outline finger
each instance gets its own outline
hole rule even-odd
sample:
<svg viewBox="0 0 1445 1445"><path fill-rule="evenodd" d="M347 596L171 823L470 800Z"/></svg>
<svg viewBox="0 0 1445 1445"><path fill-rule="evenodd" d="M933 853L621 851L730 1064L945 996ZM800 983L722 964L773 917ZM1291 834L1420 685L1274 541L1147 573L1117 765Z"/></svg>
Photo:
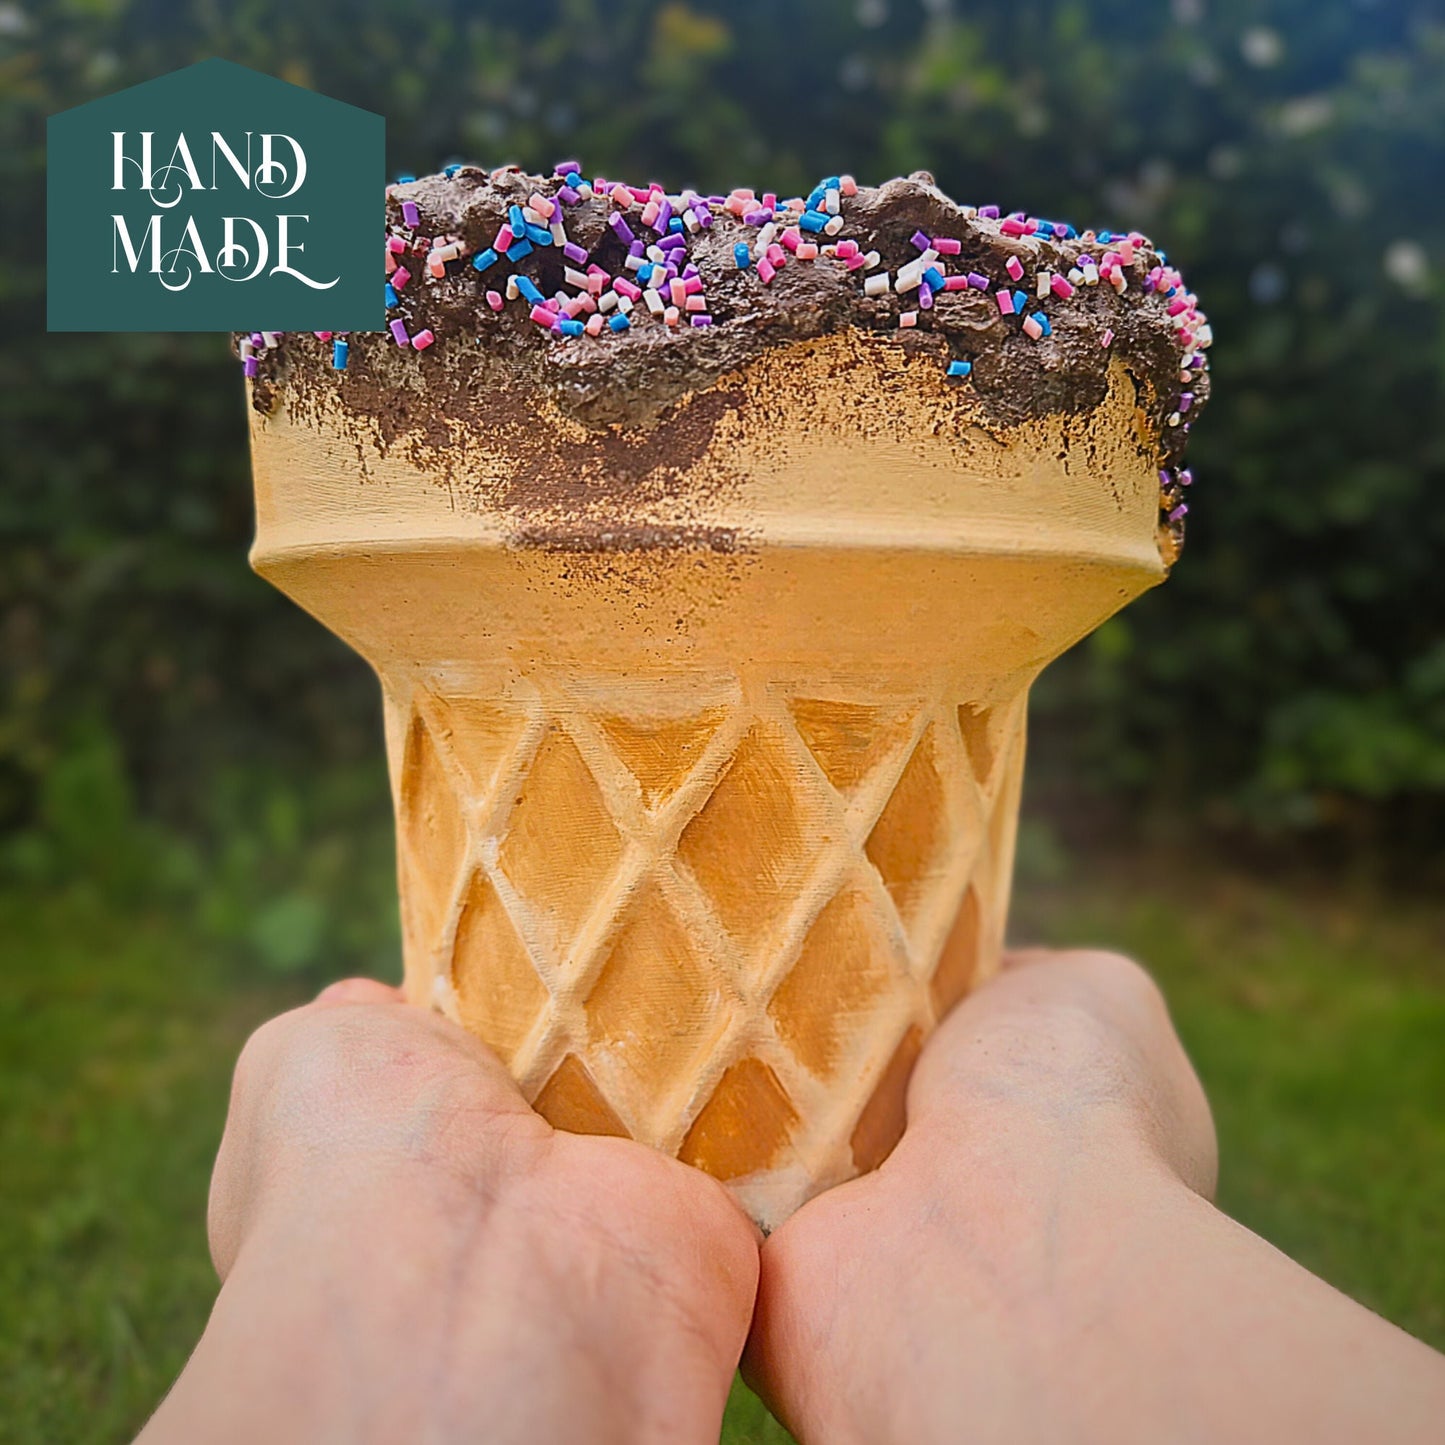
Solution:
<svg viewBox="0 0 1445 1445"><path fill-rule="evenodd" d="M362 977L353 977L333 982L323 989L314 1001L316 1005L328 1006L333 1004L354 1003L381 1004L405 1002L402 988L382 983L378 980Z"/></svg>

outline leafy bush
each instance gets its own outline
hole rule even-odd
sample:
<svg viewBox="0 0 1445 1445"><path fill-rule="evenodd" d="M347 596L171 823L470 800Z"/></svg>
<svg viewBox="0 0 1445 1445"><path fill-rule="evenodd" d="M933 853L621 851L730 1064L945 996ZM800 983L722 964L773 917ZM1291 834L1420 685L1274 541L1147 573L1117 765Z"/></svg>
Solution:
<svg viewBox="0 0 1445 1445"><path fill-rule="evenodd" d="M1428 583L1445 538L1445 432L1433 424L1444 390L1445 25L1438 4L1287 0L1023 0L1006 7L825 0L541 0L527 7L364 0L26 4L0 3L0 177L15 223L0 238L0 467L0 827L33 839L10 860L77 857L76 809L95 808L99 837L138 810L208 844L229 898L270 853L300 859L288 798L321 759L352 778L380 749L373 686L359 662L247 573L248 483L240 383L218 337L42 336L43 116L206 55L221 54L386 114L394 170L418 170L454 156L543 166L581 146L585 162L606 171L717 186L764 179L786 191L843 167L871 180L926 165L954 195L1148 231L1187 269L1215 319L1216 401L1198 430L1191 543L1173 581L1106 628L1049 676L1038 697L1043 759L1057 776L1153 808L1266 831L1384 819L1438 828L1445 794L1444 590ZM250 919L253 941L283 962L338 911L322 900L350 870L327 853L309 865L323 875ZM386 798L374 787L368 817L381 819Z"/></svg>

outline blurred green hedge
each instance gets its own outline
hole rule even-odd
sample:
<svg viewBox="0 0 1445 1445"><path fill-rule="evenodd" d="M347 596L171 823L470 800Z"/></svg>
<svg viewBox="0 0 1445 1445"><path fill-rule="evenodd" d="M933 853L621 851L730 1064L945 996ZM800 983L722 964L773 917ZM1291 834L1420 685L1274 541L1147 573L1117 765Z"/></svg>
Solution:
<svg viewBox="0 0 1445 1445"><path fill-rule="evenodd" d="M1176 576L1049 674L1037 701L1045 776L1155 814L1259 833L1338 828L1419 843L1445 816L1445 588L1430 583L1445 539L1445 327L1445 13L1424 0L1015 0L1015 4L801 0L534 0L529 5L394 1L0 0L0 172L7 222L0 239L0 825L11 864L36 875L65 865L84 836L128 833L139 815L212 840L250 828L256 868L290 878L310 845L383 804L375 689L357 661L245 571L250 514L240 379L219 337L43 336L44 116L214 53L384 113L393 171L425 169L454 157L542 166L575 151L600 171L717 187L747 181L789 192L841 168L870 181L925 166L957 197L1149 232L1185 268L1215 320L1215 400L1196 434L1190 543ZM290 844L268 842L268 798L305 798Z"/></svg>

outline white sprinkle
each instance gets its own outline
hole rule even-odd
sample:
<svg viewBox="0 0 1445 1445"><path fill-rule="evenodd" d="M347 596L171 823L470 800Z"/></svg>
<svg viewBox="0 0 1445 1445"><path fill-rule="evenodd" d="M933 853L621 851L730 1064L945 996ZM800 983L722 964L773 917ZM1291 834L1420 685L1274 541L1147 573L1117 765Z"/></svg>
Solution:
<svg viewBox="0 0 1445 1445"><path fill-rule="evenodd" d="M565 267L564 272L564 279L568 284L581 289L586 290L588 286L588 278L586 274L572 267Z"/></svg>
<svg viewBox="0 0 1445 1445"><path fill-rule="evenodd" d="M1085 263L1082 269L1082 277L1085 284L1089 286L1094 286L1098 284L1100 277L1097 265L1091 261Z"/></svg>
<svg viewBox="0 0 1445 1445"><path fill-rule="evenodd" d="M825 193L824 208L827 214L837 216L840 212L840 205L839 192L837 188L828 188Z"/></svg>
<svg viewBox="0 0 1445 1445"><path fill-rule="evenodd" d="M266 348L273 348L278 345L282 334L278 331L263 331L261 334Z"/></svg>
<svg viewBox="0 0 1445 1445"><path fill-rule="evenodd" d="M866 295L874 297L888 293L890 286L890 277L888 272L880 272L866 278L864 284L864 291Z"/></svg>
<svg viewBox="0 0 1445 1445"><path fill-rule="evenodd" d="M775 239L777 232L777 228L774 222L769 221L763 225L759 231L755 242L754 251L755 256L765 254L768 247Z"/></svg>
<svg viewBox="0 0 1445 1445"><path fill-rule="evenodd" d="M1083 271L1076 266L1073 266L1068 273L1068 278L1072 284L1076 287L1084 283L1085 278Z"/></svg>
<svg viewBox="0 0 1445 1445"><path fill-rule="evenodd" d="M665 264L667 259L667 253L658 245L655 243L647 247L645 254L648 259L659 264Z"/></svg>
<svg viewBox="0 0 1445 1445"><path fill-rule="evenodd" d="M644 258L629 254L624 260L624 267L629 270L634 272L639 271L645 262Z"/></svg>
<svg viewBox="0 0 1445 1445"><path fill-rule="evenodd" d="M555 219L549 228L553 239L554 246L561 248L567 244L567 238L563 222L559 219Z"/></svg>
<svg viewBox="0 0 1445 1445"><path fill-rule="evenodd" d="M690 207L682 211L682 218L686 229L690 232L696 232L700 229L701 223L695 213Z"/></svg>
<svg viewBox="0 0 1445 1445"><path fill-rule="evenodd" d="M1037 276L1037 296L1041 299L1046 299L1051 293L1051 274L1046 271L1040 271Z"/></svg>
<svg viewBox="0 0 1445 1445"><path fill-rule="evenodd" d="M836 236L841 232L844 224L844 220L841 214L834 214L825 225L823 229L825 234Z"/></svg>
<svg viewBox="0 0 1445 1445"><path fill-rule="evenodd" d="M1178 427L1182 421L1182 414L1176 411L1168 419L1168 425L1171 427Z"/></svg>
<svg viewBox="0 0 1445 1445"><path fill-rule="evenodd" d="M622 314L626 315L632 311L634 307L634 302L629 298L625 296L619 296L617 300L617 308Z"/></svg>
<svg viewBox="0 0 1445 1445"><path fill-rule="evenodd" d="M506 282L505 291L505 295L507 300L516 300L520 294L515 275L509 275Z"/></svg>
<svg viewBox="0 0 1445 1445"><path fill-rule="evenodd" d="M665 304L659 292L654 289L649 288L644 290L643 298L649 312L658 316L662 315L665 309Z"/></svg>
<svg viewBox="0 0 1445 1445"><path fill-rule="evenodd" d="M872 270L876 269L881 263L882 259L880 253L876 250L871 250L864 256L864 265L865 269Z"/></svg>
<svg viewBox="0 0 1445 1445"><path fill-rule="evenodd" d="M523 219L529 224L534 226L543 224L543 219L541 215L530 206L523 206L522 211Z"/></svg>
<svg viewBox="0 0 1445 1445"><path fill-rule="evenodd" d="M598 299L598 310L604 314L617 307L620 298L615 291L607 290Z"/></svg>

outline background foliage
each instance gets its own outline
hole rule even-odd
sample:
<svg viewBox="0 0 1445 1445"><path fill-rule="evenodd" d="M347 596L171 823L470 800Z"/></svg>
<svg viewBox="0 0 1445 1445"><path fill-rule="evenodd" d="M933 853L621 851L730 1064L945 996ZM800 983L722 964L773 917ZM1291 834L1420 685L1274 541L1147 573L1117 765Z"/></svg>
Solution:
<svg viewBox="0 0 1445 1445"><path fill-rule="evenodd" d="M0 261L0 855L21 879L83 875L194 896L198 877L215 884L197 905L216 935L240 932L281 967L386 937L385 847L369 844L385 809L375 689L360 663L245 570L250 513L240 381L219 337L43 335L43 118L49 113L216 53L386 114L392 170L422 170L452 157L543 166L578 149L599 170L713 187L764 180L786 192L843 167L870 181L925 165L956 196L1149 231L1184 265L1216 321L1216 400L1197 434L1191 544L1173 582L1109 625L1047 678L1038 698L1041 774L1066 801L1089 793L1185 828L1421 842L1445 817L1445 589L1428 583L1445 534L1445 431L1437 422L1445 392L1445 11L1437 0L1048 0L964 4L941 0L535 0L527 5L403 0L0 0L0 186L7 198ZM357 918L358 877L376 880L377 917Z"/></svg>

